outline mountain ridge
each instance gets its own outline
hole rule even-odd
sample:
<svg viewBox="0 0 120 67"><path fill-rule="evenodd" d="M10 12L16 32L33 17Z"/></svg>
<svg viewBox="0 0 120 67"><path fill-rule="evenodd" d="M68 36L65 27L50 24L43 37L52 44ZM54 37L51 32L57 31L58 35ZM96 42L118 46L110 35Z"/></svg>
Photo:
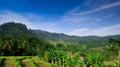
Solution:
<svg viewBox="0 0 120 67"><path fill-rule="evenodd" d="M29 29L26 27L27 26L21 23L7 22L9 23L5 23L1 25L0 26L0 35L8 35L13 36L17 35L15 36L22 35L26 35L24 36L30 35L38 38L44 40L48 41L52 41L62 43L66 42L70 44L74 44L75 43L89 45L89 46L94 45L104 45L108 44L108 43L109 38L113 38L117 39L120 38L120 35L105 36L104 37L94 36L81 36L83 37L72 35L72 36L62 33L53 33L41 30L37 30Z"/></svg>

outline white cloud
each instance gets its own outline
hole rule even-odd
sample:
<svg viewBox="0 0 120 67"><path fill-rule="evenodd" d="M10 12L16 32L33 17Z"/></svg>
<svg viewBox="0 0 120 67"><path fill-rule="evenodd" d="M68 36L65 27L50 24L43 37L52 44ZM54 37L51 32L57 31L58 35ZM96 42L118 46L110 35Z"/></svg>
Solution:
<svg viewBox="0 0 120 67"><path fill-rule="evenodd" d="M115 35L120 34L120 24L116 24L118 25L107 26L109 27L103 27L98 29L92 30L94 31L90 30L92 31L86 34L88 34L101 36L111 35Z"/></svg>
<svg viewBox="0 0 120 67"><path fill-rule="evenodd" d="M78 13L73 13L75 12L79 12L77 11L71 12L70 15L84 15L89 14L100 11L111 8L120 6L120 1L112 3L111 4L103 5L97 8L93 9L89 11L80 12ZM78 10L80 8L75 8L77 9L72 9L74 10ZM72 11L72 10L71 9L71 11Z"/></svg>
<svg viewBox="0 0 120 67"><path fill-rule="evenodd" d="M115 35L120 34L120 24L116 24L118 25L115 25L104 27L99 28L95 29L83 28L75 29L67 33L70 35L74 35L83 36L87 36L91 35L100 36L113 35Z"/></svg>
<svg viewBox="0 0 120 67"><path fill-rule="evenodd" d="M57 33L61 31L59 27L55 24L51 23L40 23L33 26L37 27L35 28L38 29L51 32L56 32Z"/></svg>
<svg viewBox="0 0 120 67"><path fill-rule="evenodd" d="M104 20L112 18L114 15L115 14L108 14L108 15L100 17L101 18L94 18L96 19L92 21L91 24L93 24L104 21Z"/></svg>
<svg viewBox="0 0 120 67"><path fill-rule="evenodd" d="M99 22L103 20L111 17L112 16L114 15L112 14L108 14L106 17L106 15L100 18L98 17L100 16L95 17L97 16L94 17L94 15L87 15L89 14L100 11L111 8L120 6L120 1L112 3L106 5L102 5L102 6L96 8L89 11L88 11L81 12L80 8L81 10L80 6L78 6L74 8L69 11L67 11L65 15L62 17L61 22L63 23L74 24L84 22L94 23ZM90 2L88 1L89 4L92 0ZM91 5L90 3L89 5Z"/></svg>
<svg viewBox="0 0 120 67"><path fill-rule="evenodd" d="M7 22L14 21L14 22L26 24L28 28L35 28L32 24L27 18L28 17L26 17L21 14L16 13L11 11L3 11L5 12L1 12L0 15L0 22L1 24L5 22Z"/></svg>
<svg viewBox="0 0 120 67"><path fill-rule="evenodd" d="M67 33L67 34L72 35L77 35L82 34L89 30L89 28L81 28L79 29L75 29Z"/></svg>
<svg viewBox="0 0 120 67"><path fill-rule="evenodd" d="M83 23L84 24L87 26L88 24L88 26L92 24L95 24L99 22L103 22L103 21L111 18L116 15L112 13L105 14L104 16L96 15L71 15L72 12L76 12L74 11L78 9L77 7L76 9L72 11L68 11L68 13L62 17L61 22L64 23L74 25L74 27L80 27ZM85 24L85 23L86 23L87 24ZM75 25L76 25L77 26L75 26Z"/></svg>
<svg viewBox="0 0 120 67"><path fill-rule="evenodd" d="M105 2L107 3L103 3L101 0L100 3L93 4L94 0L86 0L88 1L84 1L86 2L81 5L83 6L80 5L66 12L64 16L62 17L61 22L65 24L72 25L72 27L77 28L75 27L87 26L85 27L92 25L93 24L97 24L99 21L102 25L102 23L104 20L108 20L113 17L114 14L111 14L114 12L108 13L110 12L106 13L104 14L106 15L99 15L103 13L92 14L92 13L100 11L111 8L120 6L120 1L113 2L111 3L108 1ZM84 11L86 9L82 9L83 7L86 8L87 8L91 10L86 11L88 10ZM94 6L97 5L96 7L92 7L90 6ZM91 9L92 8L96 8L95 9ZM104 23L106 23L105 21Z"/></svg>
<svg viewBox="0 0 120 67"><path fill-rule="evenodd" d="M51 32L59 32L60 29L54 24L53 23L41 21L42 18L44 18L38 15L32 14L31 13L23 14L17 13L10 11L6 10L8 11L4 11L0 12L0 24L7 22L13 21L19 23L23 23L24 24L29 28L34 29L38 29Z"/></svg>
<svg viewBox="0 0 120 67"><path fill-rule="evenodd" d="M63 16L61 20L63 24L64 23L67 23L65 22L70 23L76 23L74 24L87 21L91 18L87 16L87 17L75 16Z"/></svg>

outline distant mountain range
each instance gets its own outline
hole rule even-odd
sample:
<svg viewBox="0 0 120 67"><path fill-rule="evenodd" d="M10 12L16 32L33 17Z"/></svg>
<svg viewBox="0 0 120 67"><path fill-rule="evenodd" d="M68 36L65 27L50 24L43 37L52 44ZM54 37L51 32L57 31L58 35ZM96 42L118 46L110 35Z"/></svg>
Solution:
<svg viewBox="0 0 120 67"><path fill-rule="evenodd" d="M61 40L64 41L75 41L88 40L109 40L107 39L112 38L116 39L120 38L120 35L111 35L102 37L96 36L81 36L83 37L72 35L72 36L64 34L65 33L51 33L46 31L38 30L29 30L31 31L33 35L38 36L36 37L44 39L48 39L52 40L50 39L57 41Z"/></svg>
<svg viewBox="0 0 120 67"><path fill-rule="evenodd" d="M95 45L98 44L104 45L107 44L109 38L113 38L117 39L120 38L120 35L115 35L102 37L96 36L86 36L82 37L76 36L72 36L61 33L52 33L45 31L39 30L35 30L31 29L29 31L27 27L26 26L26 25L20 23L8 22L9 23L5 23L1 25L0 26L0 34L1 36L6 35L14 36L23 35L27 35L25 36L29 35L34 36L41 39L45 40L60 41L71 42L69 43L73 42L77 42L81 44L87 44L92 45L94 42Z"/></svg>

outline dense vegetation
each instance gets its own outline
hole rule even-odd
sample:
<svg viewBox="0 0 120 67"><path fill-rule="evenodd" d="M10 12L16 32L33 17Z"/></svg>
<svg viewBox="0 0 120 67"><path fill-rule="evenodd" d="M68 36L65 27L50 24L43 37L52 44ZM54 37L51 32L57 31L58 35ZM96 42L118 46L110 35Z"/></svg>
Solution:
<svg viewBox="0 0 120 67"><path fill-rule="evenodd" d="M89 66L96 67L114 66L119 67L120 65L120 37L119 35L113 36L100 37L94 36L81 37L75 36L71 36L64 34L54 33L50 33L45 31L28 29L26 26L20 23L9 22L1 25L0 26L0 56L37 56L40 58L37 60L42 60L42 61L50 63L52 66L59 67L91 67ZM30 60L32 62L30 63L36 66L33 67L39 67L35 64L35 60ZM17 61L17 65L18 64L22 61L18 59L14 59L12 60ZM0 58L0 63L1 63L3 59L2 59L3 57ZM5 57L4 58L5 60Z"/></svg>

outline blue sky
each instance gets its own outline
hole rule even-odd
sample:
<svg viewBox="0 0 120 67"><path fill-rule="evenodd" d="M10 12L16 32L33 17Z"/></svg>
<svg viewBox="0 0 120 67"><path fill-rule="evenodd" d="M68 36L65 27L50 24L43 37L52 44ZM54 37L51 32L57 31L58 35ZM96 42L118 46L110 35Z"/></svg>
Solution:
<svg viewBox="0 0 120 67"><path fill-rule="evenodd" d="M69 35L86 36L93 35L97 36L116 35L120 34L120 0L0 0L0 24L10 21L14 21L18 23L22 23L27 25L28 28L34 29L38 29L46 31L60 33L64 33Z"/></svg>

